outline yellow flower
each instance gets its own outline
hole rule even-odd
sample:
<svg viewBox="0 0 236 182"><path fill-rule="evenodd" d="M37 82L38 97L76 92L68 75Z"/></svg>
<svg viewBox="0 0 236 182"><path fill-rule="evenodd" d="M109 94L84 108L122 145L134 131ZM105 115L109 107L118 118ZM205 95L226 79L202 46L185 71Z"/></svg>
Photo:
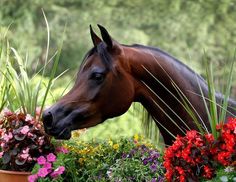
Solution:
<svg viewBox="0 0 236 182"><path fill-rule="evenodd" d="M108 142L110 146L113 146L113 142L110 138Z"/></svg>
<svg viewBox="0 0 236 182"><path fill-rule="evenodd" d="M85 159L83 158L79 158L79 162L82 166L84 163Z"/></svg>
<svg viewBox="0 0 236 182"><path fill-rule="evenodd" d="M117 150L119 148L119 144L115 144L111 147L113 147L113 149Z"/></svg>
<svg viewBox="0 0 236 182"><path fill-rule="evenodd" d="M134 140L137 141L139 140L139 135L137 134L134 135Z"/></svg>

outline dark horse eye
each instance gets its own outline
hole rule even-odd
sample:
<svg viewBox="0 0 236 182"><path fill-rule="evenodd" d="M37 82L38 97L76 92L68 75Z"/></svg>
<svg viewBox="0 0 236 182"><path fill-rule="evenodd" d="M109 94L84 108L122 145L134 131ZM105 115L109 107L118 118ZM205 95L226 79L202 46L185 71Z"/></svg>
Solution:
<svg viewBox="0 0 236 182"><path fill-rule="evenodd" d="M103 82L104 78L104 74L102 73L95 72L93 73L92 74L90 78L92 80L96 81L97 84L98 82L98 84Z"/></svg>

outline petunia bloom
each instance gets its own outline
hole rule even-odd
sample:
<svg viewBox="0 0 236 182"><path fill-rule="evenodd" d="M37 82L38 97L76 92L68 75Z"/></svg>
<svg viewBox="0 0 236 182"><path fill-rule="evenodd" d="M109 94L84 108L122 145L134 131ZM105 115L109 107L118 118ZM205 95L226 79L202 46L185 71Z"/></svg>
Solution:
<svg viewBox="0 0 236 182"><path fill-rule="evenodd" d="M45 157L41 156L37 159L37 163L40 165L44 165L46 162L46 161Z"/></svg>
<svg viewBox="0 0 236 182"><path fill-rule="evenodd" d="M38 175L39 177L43 177L43 178L47 176L49 174L49 170L46 168L40 168L38 171Z"/></svg>
<svg viewBox="0 0 236 182"><path fill-rule="evenodd" d="M28 178L28 182L36 182L38 178L38 175L37 174L32 174L34 175L30 175Z"/></svg>
<svg viewBox="0 0 236 182"><path fill-rule="evenodd" d="M56 156L52 153L51 153L47 155L47 161L50 162L55 162L56 160Z"/></svg>

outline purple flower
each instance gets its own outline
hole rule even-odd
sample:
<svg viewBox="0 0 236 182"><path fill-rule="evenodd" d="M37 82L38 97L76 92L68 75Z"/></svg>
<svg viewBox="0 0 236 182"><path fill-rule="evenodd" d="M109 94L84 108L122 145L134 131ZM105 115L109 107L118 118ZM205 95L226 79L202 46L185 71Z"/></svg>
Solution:
<svg viewBox="0 0 236 182"><path fill-rule="evenodd" d="M154 172L156 171L157 167L155 164L152 164L150 167L151 171Z"/></svg>
<svg viewBox="0 0 236 182"><path fill-rule="evenodd" d="M53 171L50 175L52 178L55 178L64 173L65 169L65 167L63 166L59 166L58 168Z"/></svg>
<svg viewBox="0 0 236 182"><path fill-rule="evenodd" d="M160 176L158 178L158 182L164 182L164 178Z"/></svg>
<svg viewBox="0 0 236 182"><path fill-rule="evenodd" d="M156 178L152 178L151 182L157 182Z"/></svg>
<svg viewBox="0 0 236 182"><path fill-rule="evenodd" d="M50 162L55 162L56 160L56 156L52 153L51 153L47 155L47 161Z"/></svg>
<svg viewBox="0 0 236 182"><path fill-rule="evenodd" d="M124 153L123 152L122 157L123 159L127 157L128 156Z"/></svg>
<svg viewBox="0 0 236 182"><path fill-rule="evenodd" d="M46 162L46 160L44 156L40 156L37 160L37 163L40 165L44 165Z"/></svg>
<svg viewBox="0 0 236 182"><path fill-rule="evenodd" d="M32 174L34 175L30 175L28 178L28 182L36 182L38 178L37 174Z"/></svg>
<svg viewBox="0 0 236 182"><path fill-rule="evenodd" d="M147 165L148 161L147 159L144 159L143 162L144 165Z"/></svg>
<svg viewBox="0 0 236 182"><path fill-rule="evenodd" d="M43 178L47 176L49 173L48 169L46 168L40 168L38 171L38 175L39 177L43 177Z"/></svg>

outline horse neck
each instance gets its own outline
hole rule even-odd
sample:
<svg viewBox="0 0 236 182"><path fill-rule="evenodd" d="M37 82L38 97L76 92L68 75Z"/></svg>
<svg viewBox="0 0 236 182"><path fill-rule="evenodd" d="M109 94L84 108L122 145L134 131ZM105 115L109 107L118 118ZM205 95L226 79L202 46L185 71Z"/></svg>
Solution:
<svg viewBox="0 0 236 182"><path fill-rule="evenodd" d="M206 85L201 78L198 82L194 83L191 79L196 79L194 73L189 70L188 68L176 61L172 58L160 52L153 52L146 49L134 48L129 48L129 54L127 51L126 55L128 56L130 70L131 74L134 79L134 83L136 92L135 97L135 101L140 102L152 116L154 118L160 122L167 129L174 135L183 134L183 132L169 119L171 118L175 121L178 126L183 129L187 129L184 125L178 118L178 116L192 129L197 129L191 118L187 112L179 102L181 98L177 90L173 85L174 82L180 90L188 99L194 108L198 113L203 120L207 120L207 115L204 108L204 104L199 102L199 90L197 89L198 85L195 84L199 83L202 89L204 94L208 94ZM171 138L167 131L159 124L157 124L164 138L166 144L170 144L173 138Z"/></svg>

